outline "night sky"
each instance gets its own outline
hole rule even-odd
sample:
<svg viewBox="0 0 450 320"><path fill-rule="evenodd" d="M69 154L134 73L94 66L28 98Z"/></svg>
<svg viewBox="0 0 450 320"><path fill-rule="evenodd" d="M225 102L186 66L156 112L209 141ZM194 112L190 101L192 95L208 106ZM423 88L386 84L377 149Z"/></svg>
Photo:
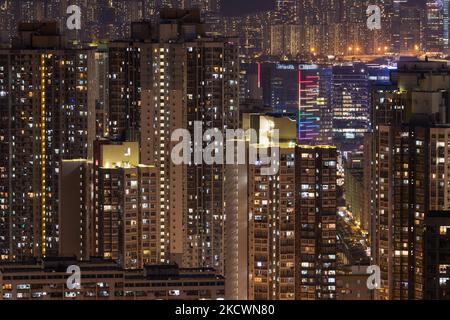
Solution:
<svg viewBox="0 0 450 320"><path fill-rule="evenodd" d="M274 8L274 0L223 0L222 3L223 13L226 15L240 15L258 11L269 10Z"/></svg>

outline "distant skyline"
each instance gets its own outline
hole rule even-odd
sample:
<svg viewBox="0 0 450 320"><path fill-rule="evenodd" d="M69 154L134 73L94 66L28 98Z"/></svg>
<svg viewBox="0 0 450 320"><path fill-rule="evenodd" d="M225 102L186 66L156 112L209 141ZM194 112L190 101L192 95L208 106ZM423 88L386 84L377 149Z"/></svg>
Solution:
<svg viewBox="0 0 450 320"><path fill-rule="evenodd" d="M273 0L223 0L222 3L222 10L225 15L243 15L248 13L266 10L273 9L275 1Z"/></svg>
<svg viewBox="0 0 450 320"><path fill-rule="evenodd" d="M254 12L269 10L275 8L275 0L222 0L222 11L224 15L231 16L243 15ZM412 4L425 6L426 0L408 0L407 3Z"/></svg>

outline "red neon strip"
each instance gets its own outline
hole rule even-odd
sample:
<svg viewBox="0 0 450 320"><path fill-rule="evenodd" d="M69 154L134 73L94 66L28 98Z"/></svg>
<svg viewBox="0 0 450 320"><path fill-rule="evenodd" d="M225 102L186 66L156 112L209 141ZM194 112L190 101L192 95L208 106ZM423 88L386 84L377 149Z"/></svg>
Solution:
<svg viewBox="0 0 450 320"><path fill-rule="evenodd" d="M258 88L261 88L261 65L258 61L257 63L258 69Z"/></svg>

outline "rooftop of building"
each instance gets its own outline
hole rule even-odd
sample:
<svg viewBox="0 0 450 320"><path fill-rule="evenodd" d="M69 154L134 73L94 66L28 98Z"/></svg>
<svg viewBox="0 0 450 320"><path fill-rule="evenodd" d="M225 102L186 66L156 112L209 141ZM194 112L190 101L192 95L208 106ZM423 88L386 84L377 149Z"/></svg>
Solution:
<svg viewBox="0 0 450 320"><path fill-rule="evenodd" d="M149 43L161 43L196 42L200 41L205 42L236 42L237 38L207 32L204 22L201 18L199 9L180 9L166 8L160 11L159 18L156 23L152 21L146 20L132 22L130 37L127 39L120 39L112 41L111 44L117 44L134 42Z"/></svg>
<svg viewBox="0 0 450 320"><path fill-rule="evenodd" d="M196 8L188 9L165 8L160 11L160 23L171 23L175 22L192 23L202 23L201 18L200 9Z"/></svg>
<svg viewBox="0 0 450 320"><path fill-rule="evenodd" d="M91 257L89 261L79 261L73 257L57 257L55 258L46 258L42 260L35 259L31 259L27 261L19 262L0 262L0 274L18 274L22 273L27 274L35 272L54 273L59 273L66 274L69 266L78 266L82 272L94 273L99 272L110 272L123 273L127 279L140 279L145 278L149 280L194 278L202 279L207 278L223 279L223 277L217 274L213 268L180 268L177 264L155 265L149 265L144 267L144 269L124 269L117 263L111 260L106 260L100 257Z"/></svg>
<svg viewBox="0 0 450 320"><path fill-rule="evenodd" d="M420 60L418 59L414 61L398 61L397 68L398 72L410 72L414 73L422 71L427 72L450 72L449 65L450 61L435 61L425 58L425 60Z"/></svg>

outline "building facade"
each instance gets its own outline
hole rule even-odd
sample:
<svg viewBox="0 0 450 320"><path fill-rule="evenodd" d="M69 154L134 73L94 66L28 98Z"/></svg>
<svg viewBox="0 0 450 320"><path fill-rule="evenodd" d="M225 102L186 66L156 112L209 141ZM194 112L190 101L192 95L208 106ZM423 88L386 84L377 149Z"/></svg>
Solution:
<svg viewBox="0 0 450 320"><path fill-rule="evenodd" d="M58 252L58 216L59 196L58 177L62 160L71 159L87 158L92 155L92 142L95 136L92 92L89 87L95 87L95 80L89 71L92 66L93 54L89 50L67 49L56 25L49 23L20 24L19 37L12 48L0 51L1 88L0 98L2 109L0 136L2 156L0 167L1 175L0 199L1 207L0 211L2 236L0 242L2 258L8 260L19 260L35 256L55 256Z"/></svg>
<svg viewBox="0 0 450 320"><path fill-rule="evenodd" d="M373 255L375 262L381 269L381 287L377 294L378 299L423 299L426 291L425 277L426 271L425 257L432 248L428 247L424 240L425 222L432 211L448 211L448 185L447 185L449 129L448 122L448 70L445 65L429 62L411 62L399 66L399 71L392 76L394 88L386 88L386 94L382 95L382 90L377 89L377 102L374 106L375 123L373 158L374 167L373 178L374 197L373 246Z"/></svg>
<svg viewBox="0 0 450 320"><path fill-rule="evenodd" d="M0 269L0 300L155 300L159 299L170 300L215 300L224 298L224 278L216 273L211 269L182 269L175 265L155 265L136 270L126 270L113 262L95 259L81 263L67 259L59 259L34 262L25 262L21 264L1 264ZM65 272L70 265L78 265L81 273L80 289L67 289L67 283L70 273Z"/></svg>
<svg viewBox="0 0 450 320"><path fill-rule="evenodd" d="M337 217L336 198L336 168L337 156L335 147L296 145L295 123L289 124L288 118L280 118L271 118L276 128L280 129L282 138L279 145L280 165L278 174L266 176L261 173L261 164L250 163L248 169L248 211L249 217L248 234L249 262L248 269L249 275L248 298L259 300L301 300L336 299L336 221ZM254 115L253 123L264 124L270 116ZM250 145L250 148L266 148L268 147Z"/></svg>

